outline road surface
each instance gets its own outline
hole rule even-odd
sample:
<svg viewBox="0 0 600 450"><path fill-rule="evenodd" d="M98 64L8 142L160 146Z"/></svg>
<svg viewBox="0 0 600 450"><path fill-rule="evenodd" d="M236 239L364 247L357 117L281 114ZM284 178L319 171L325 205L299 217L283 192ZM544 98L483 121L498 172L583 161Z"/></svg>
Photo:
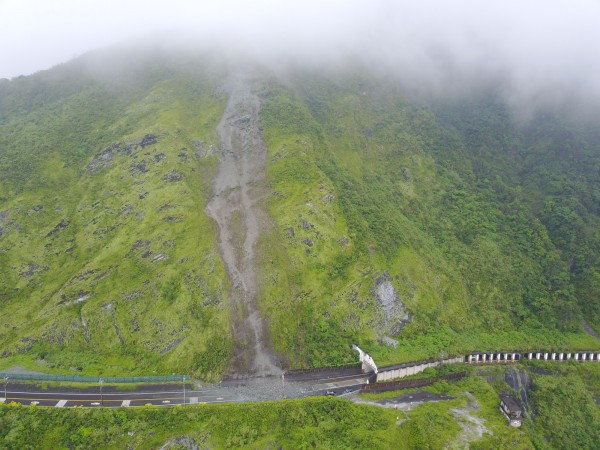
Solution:
<svg viewBox="0 0 600 450"><path fill-rule="evenodd" d="M362 384L366 383L367 377L361 374L333 374L329 373L325 376L314 375L308 379L294 380L292 375L290 380L277 376L225 381L215 386L199 388L190 383L185 383L185 396L183 384L140 385L134 390L119 390L114 386L94 386L83 389L54 387L47 389L32 383L8 381L5 392L4 386L0 384L0 403L18 402L26 406L32 405L58 407L72 407L76 406L95 407L131 407L148 405L165 406L274 400L276 399L326 395L342 395L359 389Z"/></svg>

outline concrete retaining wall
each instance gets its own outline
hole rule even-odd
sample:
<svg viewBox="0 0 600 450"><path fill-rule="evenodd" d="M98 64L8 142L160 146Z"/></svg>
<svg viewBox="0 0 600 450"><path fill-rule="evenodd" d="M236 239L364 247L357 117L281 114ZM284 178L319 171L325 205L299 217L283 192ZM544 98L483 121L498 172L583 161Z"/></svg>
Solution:
<svg viewBox="0 0 600 450"><path fill-rule="evenodd" d="M417 374L424 371L425 369L438 366L442 363L445 364L459 363L464 362L464 357L458 357L444 360L440 363L440 361L431 360L423 362L402 364L391 366L387 366L379 367L379 371L377 375L377 382L391 380Z"/></svg>

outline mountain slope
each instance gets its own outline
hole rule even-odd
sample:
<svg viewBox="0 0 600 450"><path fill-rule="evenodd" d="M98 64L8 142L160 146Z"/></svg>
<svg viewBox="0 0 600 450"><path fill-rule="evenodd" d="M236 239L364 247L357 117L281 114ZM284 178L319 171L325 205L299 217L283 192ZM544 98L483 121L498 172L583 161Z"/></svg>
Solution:
<svg viewBox="0 0 600 450"><path fill-rule="evenodd" d="M145 373L195 370L204 376L219 375L228 364L230 349L228 283L216 244L216 228L204 212L217 162L218 139L215 130L224 108L226 96L215 94L218 79L197 60L189 68L166 70L158 77L141 70L130 73L129 87L91 79L76 92L54 98L27 112L5 113L2 118L2 166L3 180L1 273L4 357L23 354L42 362L42 367L123 373L128 370ZM31 99L23 86L34 80L14 80L9 87L13 98ZM47 74L42 73L32 77L44 80ZM51 94L53 85L44 89Z"/></svg>
<svg viewBox="0 0 600 450"><path fill-rule="evenodd" d="M348 341L354 340L371 349L380 361L429 357L476 348L530 348L598 345L580 333L582 310L588 320L598 327L598 262L598 169L600 142L589 128L573 131L573 125L549 116L523 125L515 121L506 107L489 95L469 104L434 104L428 107L409 101L395 85L363 74L330 77L296 73L284 86L274 83L265 93L265 138L271 154L269 172L272 185L271 211L279 225L280 254L268 253L280 263L266 265L266 278L277 280L264 288L281 348L313 364L343 362ZM547 208L539 208L540 197L548 204L571 202L560 214L568 214L573 224L562 223ZM548 175L571 183L571 190L547 186ZM391 336L400 342L397 348L372 344L388 341ZM556 152L565 138L571 141L571 151ZM281 304L286 292L293 292L284 308ZM288 307L295 311L291 320L287 316Z"/></svg>
<svg viewBox="0 0 600 450"><path fill-rule="evenodd" d="M272 372L279 368L341 364L356 360L350 346L354 342L368 349L380 363L431 357L477 349L597 348L598 342L582 331L583 318L594 329L600 329L600 223L600 137L594 127L548 114L520 124L494 92L461 101L424 103L412 100L395 83L353 66L323 75L297 69L275 76L267 68L251 67L251 96L236 100L226 81L241 68L212 56L131 51L127 49L87 56L38 75L0 83L0 275L2 368L18 363L37 370L113 374L190 372L201 378L217 378L229 371ZM242 154L244 133L249 133L250 151Z"/></svg>

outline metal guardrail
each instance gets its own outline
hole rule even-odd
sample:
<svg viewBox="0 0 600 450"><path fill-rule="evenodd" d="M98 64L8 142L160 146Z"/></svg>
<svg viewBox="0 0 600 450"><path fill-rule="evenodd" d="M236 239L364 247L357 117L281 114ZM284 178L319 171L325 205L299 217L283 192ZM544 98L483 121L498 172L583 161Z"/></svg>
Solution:
<svg viewBox="0 0 600 450"><path fill-rule="evenodd" d="M25 374L0 372L0 380L6 378L13 380L57 381L98 383L101 381L105 383L128 383L151 382L159 382L180 381L191 380L190 376L186 375L154 376L122 377L96 377L73 375L72 376L66 375L36 374Z"/></svg>

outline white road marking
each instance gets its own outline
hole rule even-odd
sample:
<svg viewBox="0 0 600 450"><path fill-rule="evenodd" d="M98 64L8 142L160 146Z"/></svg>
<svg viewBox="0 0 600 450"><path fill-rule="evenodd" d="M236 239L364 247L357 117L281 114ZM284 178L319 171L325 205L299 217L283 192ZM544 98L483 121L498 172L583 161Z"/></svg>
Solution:
<svg viewBox="0 0 600 450"><path fill-rule="evenodd" d="M54 406L56 407L60 407L58 408L64 407L68 400L61 400Z"/></svg>
<svg viewBox="0 0 600 450"><path fill-rule="evenodd" d="M100 404L100 402L92 402L91 405L94 406L99 406Z"/></svg>
<svg viewBox="0 0 600 450"><path fill-rule="evenodd" d="M132 400L123 400L122 405L121 403L121 407L129 407L130 405L130 401Z"/></svg>
<svg viewBox="0 0 600 450"><path fill-rule="evenodd" d="M199 398L197 397L190 397L190 404L198 404L199 402Z"/></svg>
<svg viewBox="0 0 600 450"><path fill-rule="evenodd" d="M79 396L97 397L99 393L86 393L64 392L37 392L36 395L49 396L74 396L81 397ZM111 397L120 396L131 396L132 392L115 392L110 394ZM156 390L155 392L135 392L135 395L139 396L146 395L152 395L157 394ZM174 394L181 395L181 390L177 391L160 391L160 394ZM11 391L11 394L17 395L18 394L31 394L31 391ZM211 392L209 390L201 392ZM3 389L0 389L2 392L3 394Z"/></svg>
<svg viewBox="0 0 600 450"><path fill-rule="evenodd" d="M163 400L162 403L165 404L171 403L170 402L170 400Z"/></svg>
<svg viewBox="0 0 600 450"><path fill-rule="evenodd" d="M39 403L39 401L31 401L31 403L29 404L34 405L38 405Z"/></svg>

